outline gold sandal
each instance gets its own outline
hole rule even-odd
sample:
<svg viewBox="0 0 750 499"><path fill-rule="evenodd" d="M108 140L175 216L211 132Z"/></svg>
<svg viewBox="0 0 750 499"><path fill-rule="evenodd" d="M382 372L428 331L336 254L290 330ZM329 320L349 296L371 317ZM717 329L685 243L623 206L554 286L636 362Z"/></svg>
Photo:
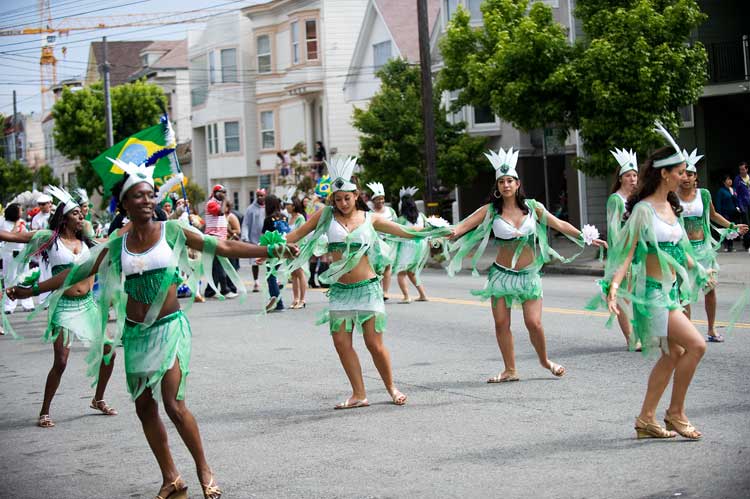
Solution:
<svg viewBox="0 0 750 499"><path fill-rule="evenodd" d="M154 499L188 499L187 491L187 487L183 482L183 487L178 487L177 484L181 480L181 476L178 476L174 481L170 483L167 487L171 486L174 490L166 496L157 495Z"/></svg>
<svg viewBox="0 0 750 499"><path fill-rule="evenodd" d="M55 424L47 413L39 416L39 419L37 425L42 428L51 428L55 426Z"/></svg>
<svg viewBox="0 0 750 499"><path fill-rule="evenodd" d="M98 401L92 399L90 406L90 408L99 411L105 415L112 416L118 415L117 411L109 406L103 399Z"/></svg>
<svg viewBox="0 0 750 499"><path fill-rule="evenodd" d="M521 381L515 369L509 369L493 377L492 377L487 380L487 383L503 383L508 382Z"/></svg>
<svg viewBox="0 0 750 499"><path fill-rule="evenodd" d="M213 475L208 484L200 483L203 490L203 494L205 499L219 499L223 493L223 492L216 484L214 480Z"/></svg>
<svg viewBox="0 0 750 499"><path fill-rule="evenodd" d="M564 376L566 373L566 369L562 366L551 361L547 361L549 362L549 369L551 373L555 376L559 378Z"/></svg>
<svg viewBox="0 0 750 499"><path fill-rule="evenodd" d="M634 429L636 430L637 437L638 439L649 438L672 438L676 437L676 433L666 430L656 423L651 423L644 421L641 417L636 417Z"/></svg>
<svg viewBox="0 0 750 499"><path fill-rule="evenodd" d="M683 421L672 417L666 412L664 419L667 430L674 431L680 434L682 437L693 440L698 440L702 438L702 434L688 421Z"/></svg>

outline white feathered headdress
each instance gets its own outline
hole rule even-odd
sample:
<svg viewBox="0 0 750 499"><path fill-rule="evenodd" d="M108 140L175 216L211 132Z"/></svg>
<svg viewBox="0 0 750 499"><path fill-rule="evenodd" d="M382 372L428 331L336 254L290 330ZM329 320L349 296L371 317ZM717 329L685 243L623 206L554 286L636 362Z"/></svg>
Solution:
<svg viewBox="0 0 750 499"><path fill-rule="evenodd" d="M156 203L161 203L166 197L173 188L181 184L184 180L184 175L181 173L177 173L179 174L173 176L163 184L159 188L157 192L156 199Z"/></svg>
<svg viewBox="0 0 750 499"><path fill-rule="evenodd" d="M408 195L412 197L417 193L419 189L418 188L414 186L408 187L404 187L402 186L399 191L399 198L401 199Z"/></svg>
<svg viewBox="0 0 750 499"><path fill-rule="evenodd" d="M73 197L78 201L79 205L89 204L89 198L85 189L80 187L75 189L73 193Z"/></svg>
<svg viewBox="0 0 750 499"><path fill-rule="evenodd" d="M632 150L628 150L615 148L615 151L610 151L617 161L619 166L618 176L621 176L629 171L638 171L638 165L636 155Z"/></svg>
<svg viewBox="0 0 750 499"><path fill-rule="evenodd" d="M487 153L484 154L490 161L496 172L496 180L504 176L510 176L519 179L516 169L516 165L518 160L519 150L514 151L512 147L506 151L501 148L496 152L491 150Z"/></svg>
<svg viewBox="0 0 750 499"><path fill-rule="evenodd" d="M675 151L673 154L666 158L660 159L653 162L653 168L659 168L680 164L686 160L682 153L681 149L668 131L663 126L661 122L657 120L655 123L654 131L661 135Z"/></svg>
<svg viewBox="0 0 750 499"><path fill-rule="evenodd" d="M350 181L357 163L356 162L357 158L352 156L347 157L341 156L337 156L326 162L331 182L331 192L344 191L357 191L357 186Z"/></svg>
<svg viewBox="0 0 750 499"><path fill-rule="evenodd" d="M385 194L384 187L382 183L378 182L375 182L367 184L367 186L372 192L373 193L372 198L383 196L384 198Z"/></svg>
<svg viewBox="0 0 750 499"><path fill-rule="evenodd" d="M126 192L135 185L139 183L146 182L153 188L155 187L153 176L155 165L147 166L140 166L130 162L126 163L117 158L113 159L108 157L108 159L123 171L129 175L120 193L119 199L121 200Z"/></svg>
<svg viewBox="0 0 750 499"><path fill-rule="evenodd" d="M289 187L286 192L283 199L283 203L286 204L293 204L295 195L297 190L296 187Z"/></svg>
<svg viewBox="0 0 750 499"><path fill-rule="evenodd" d="M46 187L44 192L53 197L57 199L59 202L64 203L63 213L64 215L75 209L79 208L79 204L74 200L70 193L58 187L50 185L51 186Z"/></svg>
<svg viewBox="0 0 750 499"><path fill-rule="evenodd" d="M697 174L697 167L696 169L697 164L705 155L698 155L696 147L690 154L684 149L682 151L683 156L685 157L685 161L687 165L686 170Z"/></svg>

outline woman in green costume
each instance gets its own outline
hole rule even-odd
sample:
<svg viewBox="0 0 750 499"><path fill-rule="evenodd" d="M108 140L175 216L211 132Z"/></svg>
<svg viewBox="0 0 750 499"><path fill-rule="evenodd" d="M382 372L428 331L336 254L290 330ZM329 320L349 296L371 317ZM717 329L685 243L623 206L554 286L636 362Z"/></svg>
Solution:
<svg viewBox="0 0 750 499"><path fill-rule="evenodd" d="M303 226L287 235L287 241L293 244L312 232L311 237L300 245L300 254L291 264L290 270L304 266L312 254L332 253L333 261L328 269L319 276L322 283L329 283L329 306L317 324L328 323L336 350L352 387L352 395L334 408L341 409L364 407L369 405L367 398L359 359L352 345L352 332L356 326L362 331L366 345L394 404L403 406L408 398L397 389L393 380L390 355L384 344L382 334L385 330L386 318L380 276L386 266L392 262L392 249L378 237L378 231L405 238L450 234L450 229L444 228L420 232L409 230L370 212L360 197L359 187L350 180L356 163L355 158L336 157L327 164L332 182L332 194L329 198L330 205L314 213ZM314 247L322 241L327 247Z"/></svg>
<svg viewBox="0 0 750 499"><path fill-rule="evenodd" d="M747 232L748 226L744 224L736 225L719 214L714 208L710 192L706 189L697 189L697 164L703 156L697 154L697 150L693 150L689 155L684 149L682 153L686 160L686 176L680 184L677 194L683 211L682 216L688 238L695 251L698 261L706 268L720 269L716 260L717 250L724 238L731 238L735 234L743 234ZM717 302L715 286L709 286L704 289L705 310L708 324L708 334L706 338L707 342L724 342L724 337L715 331L716 304ZM711 234L712 228L720 234L720 241L714 241ZM691 315L690 304L685 304L686 313L689 319ZM712 222L719 225L722 229L712 226Z"/></svg>
<svg viewBox="0 0 750 499"><path fill-rule="evenodd" d="M407 279L417 288L419 294L417 301L424 302L428 300L424 287L420 280L420 275L428 260L430 253L429 241L425 239L416 240L397 238L396 257L393 267L397 275L398 284L403 296L400 303L407 304L412 301L409 295ZM396 221L407 228L419 230L426 226L427 218L419 211L413 198L419 188L414 187L401 187L399 194L400 199L399 206L400 216Z"/></svg>
<svg viewBox="0 0 750 499"><path fill-rule="evenodd" d="M279 255L272 247L257 246L237 241L221 240L203 234L176 221L158 222L153 220L155 201L154 194L153 167L141 167L119 161L112 161L127 174L113 190L131 223L126 231L98 247L86 261L37 286L36 292L56 289L61 286L63 290L98 273L101 285L100 310L107 310L111 302L118 313L118 335L114 341L122 343L128 389L132 397L147 440L159 464L163 481L157 498L186 498L187 486L178 473L168 445L167 433L159 414L157 400L162 399L168 416L172 420L195 462L204 498L217 499L222 494L207 463L197 423L185 403L185 391L191 352L191 329L177 299L176 288L182 281L181 274L187 276L191 289L195 289L197 278L208 271L205 278L215 288L210 275L214 256L219 254L222 267L244 293L244 289L235 270L224 257L250 258ZM187 247L203 253L196 265L190 265L187 254ZM10 294L20 296L30 291L17 287L9 290ZM102 320L100 338L104 337L106 314ZM52 298L51 308L55 307L59 291ZM98 362L97 355L89 355L89 362ZM97 353L96 345L90 352ZM124 273L124 290L121 284Z"/></svg>
<svg viewBox="0 0 750 499"><path fill-rule="evenodd" d="M48 324L43 336L44 342L53 344L53 365L47 376L43 401L37 425L43 428L55 427L55 423L50 417L50 406L66 367L71 345L74 338L88 346L96 342L101 322L100 311L92 295L93 277L79 282L65 291L54 309L49 309ZM25 244L24 251L19 254L13 262L16 268L25 268L32 256L40 256L50 268L53 276L69 269L76 263L85 260L90 254L89 247L94 245L93 241L83 233L84 223L83 213L78 204L67 192L55 187L49 187L46 192L61 201L49 221L49 230L41 230L34 232L15 233L0 231L0 240ZM104 393L114 365L113 361L115 354L109 341L105 341L102 347L103 360L91 367L98 370L98 383L90 407L107 415L117 415L117 411L110 407L104 400ZM26 283L33 285L34 279ZM9 286L18 284L10 281Z"/></svg>
<svg viewBox="0 0 750 499"><path fill-rule="evenodd" d="M638 178L638 166L636 154L632 150L617 149L610 151L618 162L618 168L615 181L606 205L607 227L607 242L609 247L614 246L624 224L625 205L628 199L636 190ZM623 309L622 305L628 303L623 300L617 319L629 349L632 332L632 327L630 320L629 313ZM640 350L640 345L633 343L632 347L636 350Z"/></svg>
<svg viewBox="0 0 750 499"><path fill-rule="evenodd" d="M291 188L285 199L286 209L288 213L288 222L291 230L295 230L303 225L306 220L304 207L301 200L296 195L296 188ZM301 309L306 307L305 299L307 288L307 282L303 267L294 271L291 275L293 295L293 302L290 309Z"/></svg>
<svg viewBox="0 0 750 499"><path fill-rule="evenodd" d="M589 225L580 231L570 224L560 220L546 210L542 204L524 197L516 168L518 152L511 149L486 154L496 172L496 181L491 194L492 202L480 208L456 226L453 238L458 240L449 247L453 253L448 269L449 276L460 270L464 258L474 251L472 262L474 275L478 275L476 266L488 243L490 234L494 233L499 245L495 262L492 266L484 289L471 293L484 299L491 299L496 338L503 358L505 369L497 375L488 379L489 384L520 380L515 365L514 344L511 329L511 306L517 302L523 309L524 321L541 365L558 378L567 373L564 367L548 359L542 321L542 285L540 271L544 264L554 258L567 263L573 259L565 259L548 245L548 227L557 230L582 247L586 243L606 247L606 242L599 239L597 230Z"/></svg>
<svg viewBox="0 0 750 499"><path fill-rule="evenodd" d="M379 182L373 182L366 185L372 192L371 200L373 213L376 214L389 221L396 221L398 216L393 208L386 205L385 190L383 184ZM383 270L382 283L385 301L389 300L389 292L392 274L392 269L390 264ZM380 234L379 236L388 243L395 243L387 234Z"/></svg>
<svg viewBox="0 0 750 499"><path fill-rule="evenodd" d="M673 438L676 432L689 439L699 439L703 435L689 421L685 412L685 399L689 385L706 348L705 342L694 326L682 311L681 302L691 302L709 280L709 274L697 260L680 218L682 208L675 192L685 177L686 163L681 151L667 131L657 122L656 131L667 139L671 146L659 149L646 160L640 171L638 189L628 202L623 236L609 252L605 274L601 286L607 297L607 305L611 313L619 314L618 296L629 299L633 304L633 329L645 353L656 348L661 349L661 355L650 374L646 393L640 413L635 422L637 438ZM666 429L657 422L655 415L659 401L671 379L673 383L671 401L664 417ZM630 287L620 286L629 270L631 277Z"/></svg>

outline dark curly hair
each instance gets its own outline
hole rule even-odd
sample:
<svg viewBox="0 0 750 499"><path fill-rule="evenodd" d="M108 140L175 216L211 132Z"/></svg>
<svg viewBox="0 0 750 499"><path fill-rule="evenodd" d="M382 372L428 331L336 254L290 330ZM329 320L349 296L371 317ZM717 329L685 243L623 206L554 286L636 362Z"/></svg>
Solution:
<svg viewBox="0 0 750 499"><path fill-rule="evenodd" d="M660 184L662 179L661 174L662 169L670 172L675 168L680 166L680 164L658 168L653 167L654 161L666 158L672 155L674 151L672 147L666 146L655 151L641 166L639 172L638 184L635 193L630 196L626 204L626 212L623 218L627 219L630 215L635 205L642 200L651 195L656 191ZM668 192L667 199L675 215L679 216L683 211L676 192Z"/></svg>

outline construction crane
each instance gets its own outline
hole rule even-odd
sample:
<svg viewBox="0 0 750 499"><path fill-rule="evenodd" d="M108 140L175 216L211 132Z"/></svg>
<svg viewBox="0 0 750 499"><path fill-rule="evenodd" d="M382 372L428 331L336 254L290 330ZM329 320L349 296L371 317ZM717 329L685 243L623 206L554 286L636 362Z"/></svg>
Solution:
<svg viewBox="0 0 750 499"><path fill-rule="evenodd" d="M144 26L161 26L188 23L204 23L207 18L232 11L226 10L198 9L179 12L157 12L145 14L126 14L95 17L66 17L53 22L50 0L38 0L39 25L34 27L23 27L11 29L0 29L0 36L41 35L40 78L40 86L42 113L43 117L46 111L45 94L51 90L57 82L55 46L58 36L67 36L70 32L88 30L122 28Z"/></svg>

